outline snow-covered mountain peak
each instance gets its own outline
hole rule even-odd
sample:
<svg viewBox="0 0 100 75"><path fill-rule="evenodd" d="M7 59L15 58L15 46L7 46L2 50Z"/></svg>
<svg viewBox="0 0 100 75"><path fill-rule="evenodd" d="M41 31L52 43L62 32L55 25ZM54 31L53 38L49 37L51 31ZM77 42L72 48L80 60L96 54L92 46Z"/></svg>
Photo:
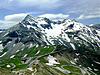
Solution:
<svg viewBox="0 0 100 75"><path fill-rule="evenodd" d="M47 18L43 17L35 17L35 18L29 15L27 15L23 21L21 23L23 26L30 30L30 28L32 28L36 30L38 27L41 31L41 32L45 33L47 37L53 37L57 38L59 36L63 34L61 33L65 34L70 32L75 33L79 33L83 34L84 32L85 36L87 33L87 37L89 35L91 35L93 36L97 34L94 34L94 31L96 32L96 31L88 27L89 26L83 25L83 24L78 22L74 20L69 19L65 19L61 21L57 20L59 21L53 21Z"/></svg>
<svg viewBox="0 0 100 75"><path fill-rule="evenodd" d="M24 19L23 21L28 21L33 20L33 16L29 15L27 15Z"/></svg>
<svg viewBox="0 0 100 75"><path fill-rule="evenodd" d="M86 41L84 42L88 42L91 43L88 41L96 42L96 41L100 42L100 34L99 36L100 32L97 30L95 30L78 22L73 20L67 19L65 19L61 21L57 20L59 21L53 21L47 18L39 17L35 17L35 18L29 15L27 15L23 21L15 26L9 29L8 28L9 32L7 31L6 30L5 35L3 34L2 33L3 37L9 36L13 39L14 37L14 41L16 37L20 42L24 43L28 43L26 42L31 43L29 42L40 44L44 44L51 45L49 44L56 45L60 44L62 45L66 45L67 47L66 43L69 42L69 43L72 42L74 43L74 41L80 40L79 43L82 40ZM18 36L13 36L13 35L17 35ZM71 44L72 46L72 43Z"/></svg>
<svg viewBox="0 0 100 75"><path fill-rule="evenodd" d="M83 25L79 23L69 19L65 19L61 21L57 20L59 21L53 21L47 18L43 17L35 17L35 18L29 15L27 15L23 21L20 23L23 23L27 25L30 25L37 24L37 26L42 27L45 29L45 26L49 26L52 27L52 25L57 25L55 24L62 25L65 27L67 27L71 29L71 28L75 28L73 29L78 28L79 30L79 28L83 26ZM50 29L47 27L46 27L46 28Z"/></svg>

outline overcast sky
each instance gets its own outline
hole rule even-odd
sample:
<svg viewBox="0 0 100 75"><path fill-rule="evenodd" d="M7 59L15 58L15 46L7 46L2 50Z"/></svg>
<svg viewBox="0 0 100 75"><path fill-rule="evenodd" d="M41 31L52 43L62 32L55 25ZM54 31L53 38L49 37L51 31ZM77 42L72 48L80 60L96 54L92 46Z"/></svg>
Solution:
<svg viewBox="0 0 100 75"><path fill-rule="evenodd" d="M16 22L22 19L28 14L30 14L34 16L46 17L51 18L66 18L75 19L85 24L91 24L100 23L100 0L0 0L0 22L5 23L5 22L9 23L10 22Z"/></svg>

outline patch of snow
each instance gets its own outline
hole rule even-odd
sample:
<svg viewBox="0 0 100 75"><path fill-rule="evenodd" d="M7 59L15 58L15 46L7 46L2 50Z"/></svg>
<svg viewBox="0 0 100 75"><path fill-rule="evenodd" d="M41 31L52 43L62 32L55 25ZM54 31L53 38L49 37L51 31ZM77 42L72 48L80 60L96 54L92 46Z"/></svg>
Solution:
<svg viewBox="0 0 100 75"><path fill-rule="evenodd" d="M74 60L76 61L80 59L76 58Z"/></svg>
<svg viewBox="0 0 100 75"><path fill-rule="evenodd" d="M100 64L100 62L94 61L95 63Z"/></svg>
<svg viewBox="0 0 100 75"><path fill-rule="evenodd" d="M13 44L13 48L15 45L17 44Z"/></svg>
<svg viewBox="0 0 100 75"><path fill-rule="evenodd" d="M50 55L47 57L47 59L49 63L46 63L47 65L52 66L56 64L61 64L56 61L57 59L54 57Z"/></svg>
<svg viewBox="0 0 100 75"><path fill-rule="evenodd" d="M3 31L0 31L1 34Z"/></svg>
<svg viewBox="0 0 100 75"><path fill-rule="evenodd" d="M4 52L0 57L2 57L8 52Z"/></svg>
<svg viewBox="0 0 100 75"><path fill-rule="evenodd" d="M29 54L26 54L22 57L24 58Z"/></svg>
<svg viewBox="0 0 100 75"><path fill-rule="evenodd" d="M73 64L75 65L77 64L72 61L70 61L72 65Z"/></svg>
<svg viewBox="0 0 100 75"><path fill-rule="evenodd" d="M1 44L3 42L1 41L0 41Z"/></svg>
<svg viewBox="0 0 100 75"><path fill-rule="evenodd" d="M71 41L67 34L65 34L65 37L68 43L69 42Z"/></svg>
<svg viewBox="0 0 100 75"><path fill-rule="evenodd" d="M31 25L27 25L27 27L28 29L33 28L35 27Z"/></svg>
<svg viewBox="0 0 100 75"><path fill-rule="evenodd" d="M89 70L93 70L89 67L88 68Z"/></svg>
<svg viewBox="0 0 100 75"><path fill-rule="evenodd" d="M17 50L16 53L20 51L21 50Z"/></svg>
<svg viewBox="0 0 100 75"><path fill-rule="evenodd" d="M39 49L35 55L39 54L40 52L40 51Z"/></svg>
<svg viewBox="0 0 100 75"><path fill-rule="evenodd" d="M7 68L10 68L12 66L8 65L7 64Z"/></svg>
<svg viewBox="0 0 100 75"><path fill-rule="evenodd" d="M25 28L26 26L26 25L22 23Z"/></svg>
<svg viewBox="0 0 100 75"><path fill-rule="evenodd" d="M40 24L49 24L43 20L41 20L37 23Z"/></svg>
<svg viewBox="0 0 100 75"><path fill-rule="evenodd" d="M83 75L87 74L86 73L86 71L80 68L81 71ZM89 75L90 75L90 74L89 73Z"/></svg>
<svg viewBox="0 0 100 75"><path fill-rule="evenodd" d="M2 36L6 36L9 32L8 32L4 35Z"/></svg>
<svg viewBox="0 0 100 75"><path fill-rule="evenodd" d="M33 47L33 45L34 44L30 43L29 48Z"/></svg>
<svg viewBox="0 0 100 75"><path fill-rule="evenodd" d="M13 55L9 58L14 58L15 55Z"/></svg>
<svg viewBox="0 0 100 75"><path fill-rule="evenodd" d="M75 53L77 56L81 54L78 53Z"/></svg>
<svg viewBox="0 0 100 75"><path fill-rule="evenodd" d="M37 43L36 48L40 46L38 45Z"/></svg>
<svg viewBox="0 0 100 75"><path fill-rule="evenodd" d="M94 69L94 71L100 71L98 69Z"/></svg>
<svg viewBox="0 0 100 75"><path fill-rule="evenodd" d="M32 67L27 68L28 70L33 71L34 71Z"/></svg>
<svg viewBox="0 0 100 75"><path fill-rule="evenodd" d="M75 51L76 49L73 43L70 43L70 44Z"/></svg>
<svg viewBox="0 0 100 75"><path fill-rule="evenodd" d="M81 67L83 65L78 65Z"/></svg>
<svg viewBox="0 0 100 75"><path fill-rule="evenodd" d="M53 37L56 37L60 35L61 33L61 29L63 29L63 27L64 26L55 24L54 26L53 24L53 29L48 29L50 30L46 29L45 30L46 34L47 32L47 37L51 37L49 36Z"/></svg>
<svg viewBox="0 0 100 75"><path fill-rule="evenodd" d="M0 44L0 52L2 52L3 46L4 45Z"/></svg>

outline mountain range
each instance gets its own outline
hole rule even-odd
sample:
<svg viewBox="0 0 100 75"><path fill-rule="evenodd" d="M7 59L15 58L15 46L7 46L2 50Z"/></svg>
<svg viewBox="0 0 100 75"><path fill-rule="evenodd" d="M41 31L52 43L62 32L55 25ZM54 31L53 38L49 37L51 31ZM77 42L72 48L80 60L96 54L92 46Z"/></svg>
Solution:
<svg viewBox="0 0 100 75"><path fill-rule="evenodd" d="M1 33L0 34L0 61L1 67L9 68L12 70L18 69L21 66L19 65L26 67L27 64L27 68L32 67L33 64L37 64L36 62L41 60L42 62L38 63L38 66L41 66L39 67L37 67L33 70L37 70L35 75L66 75L66 74L71 75L99 75L100 73L100 68L97 66L100 66L100 58L99 60L100 54L100 31L98 27L98 29L93 26L87 26L74 20L66 19L65 19L61 21L57 20L58 21L54 21L44 17L32 17L31 15L27 15L24 20L10 28L7 29ZM43 66L43 67L47 68L43 70L46 72L41 71L41 69L39 68ZM56 69L57 70L60 72L56 74L57 71L54 70ZM62 61L67 62L65 63L61 64ZM72 72L75 71L75 66L77 70L76 72ZM71 70L70 67L71 67L73 71L69 71ZM58 66L63 65L60 67ZM66 66L71 65L68 67ZM51 60L52 62L49 61ZM17 64L19 63L20 65ZM29 74L24 74L27 75Z"/></svg>

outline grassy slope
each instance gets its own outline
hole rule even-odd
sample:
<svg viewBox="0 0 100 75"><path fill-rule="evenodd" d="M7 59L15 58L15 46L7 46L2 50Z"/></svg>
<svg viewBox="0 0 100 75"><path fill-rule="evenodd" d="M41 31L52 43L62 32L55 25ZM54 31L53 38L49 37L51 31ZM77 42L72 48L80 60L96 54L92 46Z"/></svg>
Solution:
<svg viewBox="0 0 100 75"><path fill-rule="evenodd" d="M94 71L93 71L87 68L90 67L91 67L91 62L94 57L92 56L91 55L91 54L86 56L87 58L84 57L85 55L84 52L80 52L82 53L78 56L75 55L74 51L64 50L63 49L61 46L60 50L61 48L62 50L59 51L59 49L57 49L58 52L55 51L55 47L53 46L50 46L46 47L33 47L29 49L26 49L15 54L15 57L11 59L6 59L1 62L0 65L1 69L0 67L0 75L18 75L22 73L22 74L27 75L33 75L31 74L38 75L90 75L88 74L92 75L96 75L94 73ZM34 62L32 66L33 70L33 71L28 70L27 68L28 64L24 64L20 61L22 60L21 57L26 54L27 54L28 54L27 57L32 57L32 60L40 60L38 64L34 64ZM47 59L47 56L50 54L57 58L57 60L60 64L59 65L51 66L46 65L47 61L48 63ZM58 66L61 70L62 69L65 71L69 71L72 72L67 74L62 71L58 69ZM96 72L95 73L98 75L100 74L100 71L98 71ZM8 68L5 66L10 65L12 66ZM78 58L78 61L73 60L76 58ZM37 55L37 53L39 50L40 52ZM13 63L15 66L15 67L11 64ZM72 63L73 62L75 63Z"/></svg>

